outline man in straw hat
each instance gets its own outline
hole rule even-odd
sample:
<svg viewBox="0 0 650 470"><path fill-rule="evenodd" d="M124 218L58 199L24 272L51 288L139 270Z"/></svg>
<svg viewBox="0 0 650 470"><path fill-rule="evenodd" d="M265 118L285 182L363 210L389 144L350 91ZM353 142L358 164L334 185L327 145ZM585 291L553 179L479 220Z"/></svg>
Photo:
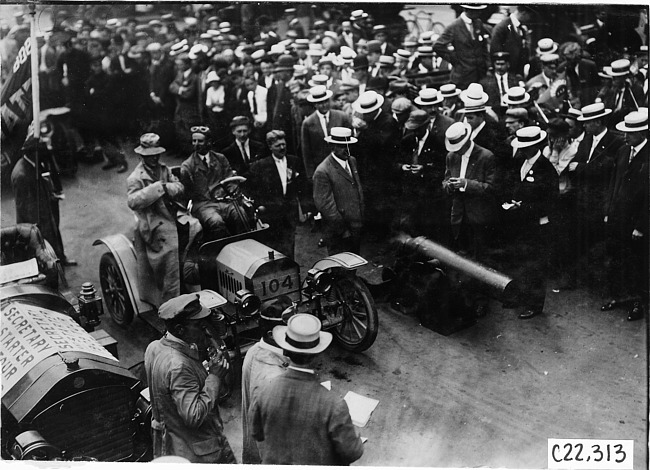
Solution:
<svg viewBox="0 0 650 470"><path fill-rule="evenodd" d="M528 126L517 131L511 146L517 149L508 196L504 204L506 229L514 235L514 240L507 246L509 258L516 261L513 266L513 277L521 282L519 295L516 303L523 308L519 315L519 319L529 319L542 313L544 308L546 292L546 280L550 255L550 243L552 226L550 217L558 195L558 176L551 162L542 155L541 150L546 144L547 133L536 126Z"/></svg>
<svg viewBox="0 0 650 470"><path fill-rule="evenodd" d="M313 197L316 208L322 214L325 236L329 255L345 251L349 251L359 254L364 216L364 198L358 173L356 159L350 155L349 145L357 143L357 139L353 137L350 129L341 127L333 127L324 140L330 144L331 153L316 169L313 176Z"/></svg>
<svg viewBox="0 0 650 470"><path fill-rule="evenodd" d="M490 64L488 48L489 40L489 33L479 17L486 5L471 4L473 5L462 5L463 11L459 17L446 27L443 32L433 45L434 52L440 57L452 64L451 81L463 90L472 82L479 82L485 75Z"/></svg>
<svg viewBox="0 0 650 470"><path fill-rule="evenodd" d="M348 408L344 400L321 386L315 371L310 367L316 357L328 347L332 339L331 333L321 331L321 321L311 314L296 314L289 319L286 326L276 326L273 330L273 338L291 360L287 372L275 378L256 395L250 409L250 415L254 438L263 444L261 455L263 464L306 465L347 465L359 459L363 453L363 444L352 422Z"/></svg>
<svg viewBox="0 0 650 470"><path fill-rule="evenodd" d="M159 307L158 317L165 322L167 332L162 339L154 341L147 347L144 360L151 398L152 416L153 458L171 455L185 458L191 462L232 464L237 463L223 429L223 423L219 413L218 400L221 385L230 365L218 352L212 357L208 356L209 339L206 333L206 323L211 311L202 305L198 293L180 295L168 300Z"/></svg>
<svg viewBox="0 0 650 470"><path fill-rule="evenodd" d="M597 101L602 101L606 108L612 109L611 122L619 122L629 113L638 109L644 98L644 93L641 85L637 82L631 79L632 75L630 71L631 61L627 59L620 59L611 63L611 65L604 67L604 73L612 78L610 86L603 87L598 94Z"/></svg>
<svg viewBox="0 0 650 470"><path fill-rule="evenodd" d="M626 144L617 152L615 172L611 182L605 209L608 239L608 252L611 262L608 268L610 300L602 308L608 310L620 306L629 306L627 320L632 321L642 319L648 304L648 175L648 108L642 108L638 111L629 113L624 120L616 125L617 130L625 133Z"/></svg>
<svg viewBox="0 0 650 470"><path fill-rule="evenodd" d="M148 133L141 136L139 145L134 151L141 156L141 161L127 179L127 203L138 219L136 243L142 242L145 256L138 256L138 271L140 279L154 284L153 288L143 289L141 293L147 301L155 305L179 295L181 288L179 263L187 257L188 248L200 230L196 220L185 217L177 220L178 207L175 202L182 200L184 187L167 167L159 161L165 149L159 145L160 139L157 134ZM178 226L182 223L189 224L185 226ZM179 247L184 248L181 253Z"/></svg>
<svg viewBox="0 0 650 470"><path fill-rule="evenodd" d="M328 136L332 127L351 127L351 119L342 111L331 109L331 99L334 92L321 85L311 87L307 101L313 104L315 111L311 114L302 122L301 131L301 141L302 155L307 178L311 180L316 167L325 159L330 152L329 145L325 142L324 138Z"/></svg>
<svg viewBox="0 0 650 470"><path fill-rule="evenodd" d="M604 232L603 227L604 209L616 154L624 142L607 128L606 123L612 110L605 107L603 103L598 102L582 108L582 115L576 119L584 124L585 132L585 137L579 145L575 156L568 166L569 178L574 191L576 213L575 215L577 244L575 248L579 256L587 256L586 262L591 265L589 258L594 245L602 240Z"/></svg>

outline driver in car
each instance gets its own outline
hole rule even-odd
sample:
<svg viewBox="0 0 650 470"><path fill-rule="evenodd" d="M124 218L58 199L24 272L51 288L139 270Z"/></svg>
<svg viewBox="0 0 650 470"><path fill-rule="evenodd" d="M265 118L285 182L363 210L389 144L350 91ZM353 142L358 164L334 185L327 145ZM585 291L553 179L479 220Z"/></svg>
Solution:
<svg viewBox="0 0 650 470"><path fill-rule="evenodd" d="M245 232L246 228L233 202L227 199L227 190L221 182L235 174L225 156L210 149L210 129L205 126L196 126L191 128L193 152L181 165L181 181L184 185L186 198L192 200L192 214L200 221L204 231L204 241L210 241Z"/></svg>

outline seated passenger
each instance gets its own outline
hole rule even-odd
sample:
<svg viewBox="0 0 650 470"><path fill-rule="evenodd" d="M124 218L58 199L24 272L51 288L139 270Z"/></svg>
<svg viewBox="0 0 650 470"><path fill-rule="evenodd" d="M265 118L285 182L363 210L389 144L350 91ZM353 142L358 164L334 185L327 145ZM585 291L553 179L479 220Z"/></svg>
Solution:
<svg viewBox="0 0 650 470"><path fill-rule="evenodd" d="M165 148L159 146L160 137L156 134L148 133L141 136L140 144L134 151L142 156L142 160L127 179L128 193L128 205L136 214L138 221L137 229L144 245L145 256L138 256L138 274L141 282L154 281L155 287L141 289L142 299L157 305L181 294L180 262L186 258L188 248L201 230L197 220L183 215L175 201L180 201L183 194L183 186L166 165L159 163L160 156L165 152ZM184 249L179 253L179 245Z"/></svg>
<svg viewBox="0 0 650 470"><path fill-rule="evenodd" d="M247 231L235 203L226 199L226 192L220 183L235 174L225 156L210 149L209 128L202 126L192 127L192 144L195 151L181 164L181 181L184 185L186 198L192 200L192 214L202 223L205 241L214 240Z"/></svg>

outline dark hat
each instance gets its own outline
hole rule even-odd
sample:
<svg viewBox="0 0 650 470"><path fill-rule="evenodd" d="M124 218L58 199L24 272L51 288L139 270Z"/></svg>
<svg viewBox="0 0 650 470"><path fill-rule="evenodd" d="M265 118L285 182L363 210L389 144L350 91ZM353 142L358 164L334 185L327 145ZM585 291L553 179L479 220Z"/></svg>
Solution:
<svg viewBox="0 0 650 470"><path fill-rule="evenodd" d="M406 79L402 79L400 78L389 83L389 93L394 94L394 93L398 93L402 94L406 93L409 87L409 83Z"/></svg>
<svg viewBox="0 0 650 470"><path fill-rule="evenodd" d="M388 79L384 77L380 77L371 77L368 81L366 86L366 90L372 90L376 91L382 95L385 93L388 88Z"/></svg>
<svg viewBox="0 0 650 470"><path fill-rule="evenodd" d="M363 55L357 55L353 60L353 68L354 70L361 69L366 69L369 67L369 63L367 57Z"/></svg>
<svg viewBox="0 0 650 470"><path fill-rule="evenodd" d="M569 132L570 128L569 124L565 120L561 118L554 118L549 120L548 125L548 130L549 134L565 134Z"/></svg>
<svg viewBox="0 0 650 470"><path fill-rule="evenodd" d="M494 52L492 55L492 60L494 61L501 60L510 61L510 53L504 51L500 51L498 52Z"/></svg>
<svg viewBox="0 0 650 470"><path fill-rule="evenodd" d="M274 72L285 71L293 71L293 67L295 63L295 59L291 56L286 54L283 54L278 57L276 64L273 70Z"/></svg>
<svg viewBox="0 0 650 470"><path fill-rule="evenodd" d="M367 47L368 53L381 53L381 44L379 41L375 40L369 40L366 46Z"/></svg>
<svg viewBox="0 0 650 470"><path fill-rule="evenodd" d="M210 315L210 310L200 304L200 296L196 293L189 294L183 294L167 301L160 306L158 312L159 318L163 320L197 320L205 318Z"/></svg>
<svg viewBox="0 0 650 470"><path fill-rule="evenodd" d="M426 125L430 122L430 118L429 113L423 110L417 109L411 112L408 119L405 124L405 128L409 130L414 130Z"/></svg>

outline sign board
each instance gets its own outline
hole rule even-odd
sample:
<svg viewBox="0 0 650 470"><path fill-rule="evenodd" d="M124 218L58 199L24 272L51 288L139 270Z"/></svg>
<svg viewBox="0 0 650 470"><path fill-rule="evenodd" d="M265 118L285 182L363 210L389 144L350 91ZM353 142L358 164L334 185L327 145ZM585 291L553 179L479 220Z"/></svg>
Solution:
<svg viewBox="0 0 650 470"><path fill-rule="evenodd" d="M34 367L46 358L58 353L75 352L86 353L116 361L118 360L105 349L87 332L69 316L44 308L10 301L2 305L0 321L0 361L2 394L9 390Z"/></svg>

